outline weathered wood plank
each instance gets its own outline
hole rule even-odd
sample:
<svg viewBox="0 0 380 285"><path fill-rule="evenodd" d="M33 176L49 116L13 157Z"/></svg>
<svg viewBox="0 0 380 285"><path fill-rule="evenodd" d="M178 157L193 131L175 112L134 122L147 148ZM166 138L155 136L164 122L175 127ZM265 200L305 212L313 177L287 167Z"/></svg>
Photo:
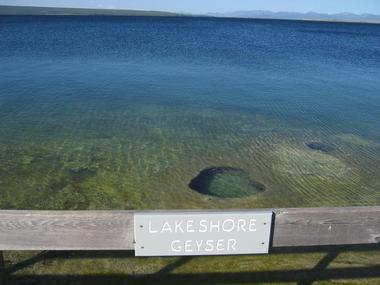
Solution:
<svg viewBox="0 0 380 285"><path fill-rule="evenodd" d="M372 244L380 243L380 207L353 207L347 208L343 207L341 208L335 208L283 209L275 210L275 223L273 241L273 247L303 246L326 245Z"/></svg>
<svg viewBox="0 0 380 285"><path fill-rule="evenodd" d="M109 250L128 250L133 249L133 212L100 211L0 211L0 250Z"/></svg>
<svg viewBox="0 0 380 285"><path fill-rule="evenodd" d="M0 250L134 250L133 235L133 218L134 212L130 211L0 211ZM352 207L345 208L274 209L275 215L272 247L360 244L373 244L380 243L380 207Z"/></svg>

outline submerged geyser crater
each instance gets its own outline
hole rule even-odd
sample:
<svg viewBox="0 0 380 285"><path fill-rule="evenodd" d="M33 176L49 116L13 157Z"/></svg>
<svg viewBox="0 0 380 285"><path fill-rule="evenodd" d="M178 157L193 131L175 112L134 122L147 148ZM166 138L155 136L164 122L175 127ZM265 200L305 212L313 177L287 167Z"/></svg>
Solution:
<svg viewBox="0 0 380 285"><path fill-rule="evenodd" d="M221 198L240 198L249 196L265 190L265 186L261 183L251 179L248 173L241 169L230 167L213 167L202 170L189 184L189 187L193 190L205 195L215 196Z"/></svg>

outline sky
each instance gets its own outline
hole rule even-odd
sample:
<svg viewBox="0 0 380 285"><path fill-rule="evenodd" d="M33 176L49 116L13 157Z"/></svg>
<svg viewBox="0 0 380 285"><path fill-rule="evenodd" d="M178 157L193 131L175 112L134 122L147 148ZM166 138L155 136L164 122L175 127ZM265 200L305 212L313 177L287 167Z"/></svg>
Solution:
<svg viewBox="0 0 380 285"><path fill-rule="evenodd" d="M331 13L350 12L360 14L365 13L380 14L380 0L0 0L0 5L14 5L37 6L68 7L99 8L106 8L148 10L154 10L200 14L212 12L229 12L245 10L268 10L272 11L307 12Z"/></svg>

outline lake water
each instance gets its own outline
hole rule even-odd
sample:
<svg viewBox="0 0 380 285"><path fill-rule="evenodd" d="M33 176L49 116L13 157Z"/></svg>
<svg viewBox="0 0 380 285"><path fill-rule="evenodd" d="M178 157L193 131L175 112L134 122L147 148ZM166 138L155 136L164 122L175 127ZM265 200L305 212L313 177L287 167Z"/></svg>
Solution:
<svg viewBox="0 0 380 285"><path fill-rule="evenodd" d="M195 18L113 17L0 17L0 209L115 209L220 208L373 205L380 204L380 25L259 20ZM192 189L189 184L206 169L231 170L229 176L220 178L212 187L227 187L216 193L231 192L225 197L206 195ZM243 195L235 185L240 183L249 195ZM253 185L266 187L264 191L254 191Z"/></svg>

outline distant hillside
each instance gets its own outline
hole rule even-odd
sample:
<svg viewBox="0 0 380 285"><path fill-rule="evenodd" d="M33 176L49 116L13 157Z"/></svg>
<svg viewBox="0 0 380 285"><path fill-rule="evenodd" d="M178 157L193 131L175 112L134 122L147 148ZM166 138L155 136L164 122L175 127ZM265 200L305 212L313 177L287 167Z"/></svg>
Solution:
<svg viewBox="0 0 380 285"><path fill-rule="evenodd" d="M209 14L210 16L223 17L251 18L266 19L277 19L300 20L325 21L331 21L354 22L361 22L376 23L380 23L380 15L370 14L356 14L350 13L328 14L310 12L308 13L284 12L276 12L257 10L251 11L239 11L228 13L215 13Z"/></svg>
<svg viewBox="0 0 380 285"><path fill-rule="evenodd" d="M172 13L168 12L154 11L126 10L114 9L95 9L73 8L66 8L44 7L16 6L0 6L0 15L104 15L127 16L178 16L179 14Z"/></svg>

